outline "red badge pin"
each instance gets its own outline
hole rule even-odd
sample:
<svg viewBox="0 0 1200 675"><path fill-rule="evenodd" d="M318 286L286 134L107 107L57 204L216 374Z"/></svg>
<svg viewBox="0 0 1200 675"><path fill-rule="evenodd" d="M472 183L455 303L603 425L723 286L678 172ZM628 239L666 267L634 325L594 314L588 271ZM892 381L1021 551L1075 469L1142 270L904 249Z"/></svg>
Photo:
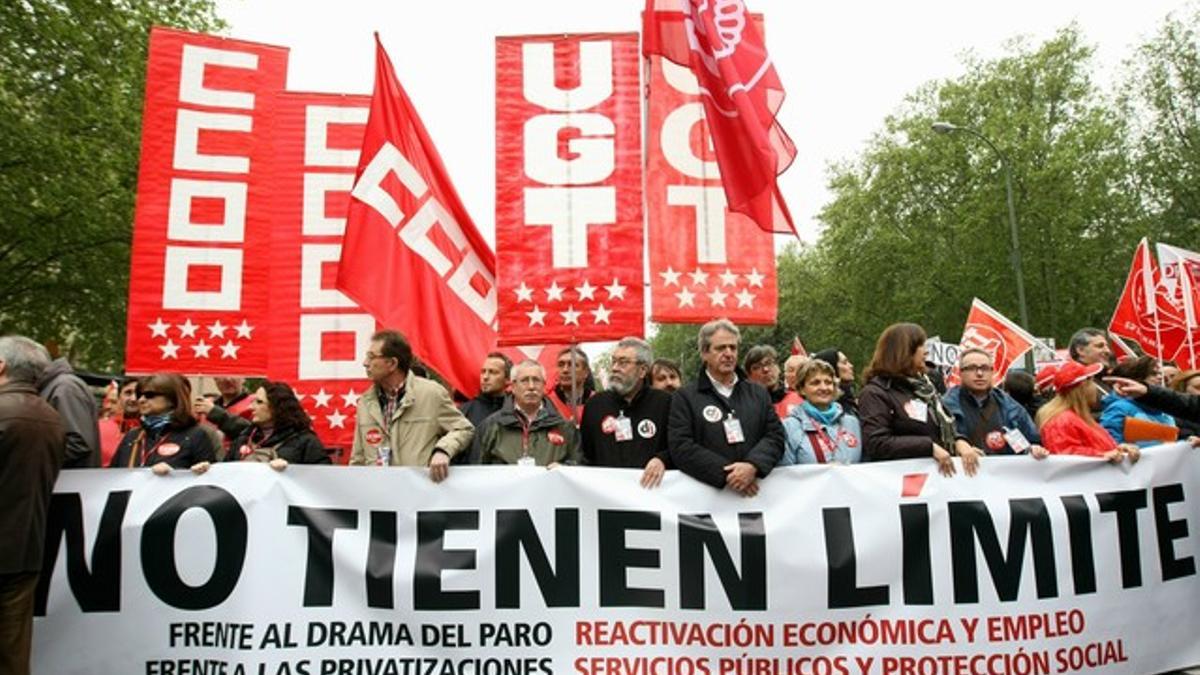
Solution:
<svg viewBox="0 0 1200 675"><path fill-rule="evenodd" d="M239 456L244 458L250 455L254 451L249 445L243 444L239 449Z"/></svg>
<svg viewBox="0 0 1200 675"><path fill-rule="evenodd" d="M986 444L990 450L995 451L1001 450L1005 445L1005 440L1002 433L999 431L992 431L986 435Z"/></svg>
<svg viewBox="0 0 1200 675"><path fill-rule="evenodd" d="M180 450L180 445L173 443L165 443L157 447L156 453L161 457L169 457L177 454Z"/></svg>
<svg viewBox="0 0 1200 675"><path fill-rule="evenodd" d="M365 432L365 439L367 443L372 446L377 446L381 444L382 440L382 432L377 428L371 428Z"/></svg>
<svg viewBox="0 0 1200 675"><path fill-rule="evenodd" d="M548 438L551 443L552 444L557 446L565 444L565 439L562 434L557 431L553 430L548 433Z"/></svg>
<svg viewBox="0 0 1200 675"><path fill-rule="evenodd" d="M616 417L609 415L604 417L601 424L601 429L603 433L609 434L614 433L616 426Z"/></svg>

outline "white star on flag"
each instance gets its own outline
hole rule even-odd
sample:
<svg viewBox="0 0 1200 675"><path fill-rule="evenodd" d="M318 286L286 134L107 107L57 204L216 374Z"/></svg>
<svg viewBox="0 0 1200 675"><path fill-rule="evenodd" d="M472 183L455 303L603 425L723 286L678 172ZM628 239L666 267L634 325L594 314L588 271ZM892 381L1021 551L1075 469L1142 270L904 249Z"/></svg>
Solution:
<svg viewBox="0 0 1200 675"><path fill-rule="evenodd" d="M620 284L617 278L614 278L612 284L604 287L608 294L610 300L615 299L624 299L624 295L626 290L625 286Z"/></svg>
<svg viewBox="0 0 1200 675"><path fill-rule="evenodd" d="M297 400L302 402L307 396L308 395L298 392L294 392Z"/></svg>
<svg viewBox="0 0 1200 675"><path fill-rule="evenodd" d="M689 306L694 306L693 302L695 294L685 288L674 294L678 298L680 307Z"/></svg>
<svg viewBox="0 0 1200 675"><path fill-rule="evenodd" d="M250 325L244 318L241 323L235 327L238 339L239 338L251 339L251 333L254 327Z"/></svg>
<svg viewBox="0 0 1200 675"><path fill-rule="evenodd" d="M756 268L753 268L750 273L745 275L750 286L763 287L763 282L765 275L758 273Z"/></svg>
<svg viewBox="0 0 1200 675"><path fill-rule="evenodd" d="M333 413L326 416L330 428L344 428L344 424L347 416L335 409Z"/></svg>
<svg viewBox="0 0 1200 675"><path fill-rule="evenodd" d="M181 346L175 344L168 338L166 343L158 346L162 352L162 356L160 358L165 359L169 358L178 359L178 351Z"/></svg>
<svg viewBox="0 0 1200 675"><path fill-rule="evenodd" d="M538 325L544 326L545 325L544 321L547 314L545 311L541 311L537 305L534 305L533 310L526 313L529 318L529 326Z"/></svg>
<svg viewBox="0 0 1200 675"><path fill-rule="evenodd" d="M675 271L670 266L664 271L658 273L663 278L664 286L669 287L673 285L678 287L679 283L678 279L681 273Z"/></svg>
<svg viewBox="0 0 1200 675"><path fill-rule="evenodd" d="M201 326L191 323L190 318L187 318L183 324L177 324L177 328L179 329L181 337L189 337L194 338L196 330Z"/></svg>
<svg viewBox="0 0 1200 675"><path fill-rule="evenodd" d="M719 306L724 307L728 294L717 289L713 289L715 290L707 294L709 296L711 304L714 306Z"/></svg>
<svg viewBox="0 0 1200 675"><path fill-rule="evenodd" d="M595 310L591 310L591 312L594 316L594 324L604 323L606 324L610 324L609 316L613 311L606 309L601 303Z"/></svg>
<svg viewBox="0 0 1200 675"><path fill-rule="evenodd" d="M213 324L209 325L207 329L210 333L210 337L219 338L224 338L224 333L228 328L228 326L223 325L218 318Z"/></svg>
<svg viewBox="0 0 1200 675"><path fill-rule="evenodd" d="M220 345L221 353L222 351L221 358L223 359L227 358L237 360L237 353L241 346L235 344L231 341L227 341L226 344Z"/></svg>
<svg viewBox="0 0 1200 675"><path fill-rule="evenodd" d="M589 281L585 279L582 285L575 288L580 297L580 301L585 299L594 300L594 295L596 288L590 285Z"/></svg>
<svg viewBox="0 0 1200 675"><path fill-rule="evenodd" d="M329 401L333 396L330 394L326 394L322 386L318 391L318 392L312 395L314 402L314 408L329 407Z"/></svg>
<svg viewBox="0 0 1200 675"><path fill-rule="evenodd" d="M568 310L559 313L563 318L565 325L579 325L578 319L581 314L581 312L574 310L573 306L568 306Z"/></svg>
<svg viewBox="0 0 1200 675"><path fill-rule="evenodd" d="M155 323L148 325L152 332L152 337L167 337L167 330L170 328L171 324L164 323L160 317L157 318Z"/></svg>
<svg viewBox="0 0 1200 675"><path fill-rule="evenodd" d="M523 302L527 301L532 302L533 289L527 286L523 280L521 284L516 290L517 300L519 302Z"/></svg>
<svg viewBox="0 0 1200 675"><path fill-rule="evenodd" d="M739 275L726 268L725 272L719 275L722 285L736 285Z"/></svg>
<svg viewBox="0 0 1200 675"><path fill-rule="evenodd" d="M546 290L549 301L561 301L563 298L563 293L565 289L562 288L557 285L556 279Z"/></svg>
<svg viewBox="0 0 1200 675"><path fill-rule="evenodd" d="M754 295L750 293L748 289L745 289L735 295L738 300L738 307L742 307L753 308Z"/></svg>
<svg viewBox="0 0 1200 675"><path fill-rule="evenodd" d="M209 353L213 345L209 345L202 339L191 347L194 352L194 358L208 358L210 357Z"/></svg>
<svg viewBox="0 0 1200 675"><path fill-rule="evenodd" d="M702 286L707 284L708 273L697 268L694 272L688 273L691 278L694 285Z"/></svg>
<svg viewBox="0 0 1200 675"><path fill-rule="evenodd" d="M350 407L356 407L360 395L354 391L353 387L351 387L346 394L341 395L345 406Z"/></svg>

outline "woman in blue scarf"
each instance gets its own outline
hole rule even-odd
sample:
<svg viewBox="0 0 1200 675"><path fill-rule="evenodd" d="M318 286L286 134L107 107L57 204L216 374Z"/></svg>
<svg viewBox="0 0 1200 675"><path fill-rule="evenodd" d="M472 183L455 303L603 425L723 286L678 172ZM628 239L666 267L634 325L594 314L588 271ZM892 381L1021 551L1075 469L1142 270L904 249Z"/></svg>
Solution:
<svg viewBox="0 0 1200 675"><path fill-rule="evenodd" d="M805 399L803 403L795 407L783 421L785 433L785 449L781 465L798 464L857 463L861 460L862 442L859 420L855 416L845 412L835 400L840 394L837 375L832 366L823 360L813 359L804 364L797 374L797 390Z"/></svg>
<svg viewBox="0 0 1200 675"><path fill-rule="evenodd" d="M202 461L215 461L215 449L209 437L199 425L192 413L191 390L187 380L177 374L155 374L142 379L137 385L140 425L127 433L119 445L109 467L151 467L156 474L167 474L173 469L183 469Z"/></svg>

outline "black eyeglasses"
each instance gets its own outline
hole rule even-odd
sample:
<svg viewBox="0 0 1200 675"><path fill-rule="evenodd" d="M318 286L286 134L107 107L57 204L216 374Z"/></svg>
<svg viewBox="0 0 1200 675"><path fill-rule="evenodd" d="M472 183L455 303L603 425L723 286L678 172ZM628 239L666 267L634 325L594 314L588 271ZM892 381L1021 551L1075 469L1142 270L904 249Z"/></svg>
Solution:
<svg viewBox="0 0 1200 675"><path fill-rule="evenodd" d="M138 393L138 398L141 399L143 398L148 400L167 395L161 392L147 391L143 391Z"/></svg>

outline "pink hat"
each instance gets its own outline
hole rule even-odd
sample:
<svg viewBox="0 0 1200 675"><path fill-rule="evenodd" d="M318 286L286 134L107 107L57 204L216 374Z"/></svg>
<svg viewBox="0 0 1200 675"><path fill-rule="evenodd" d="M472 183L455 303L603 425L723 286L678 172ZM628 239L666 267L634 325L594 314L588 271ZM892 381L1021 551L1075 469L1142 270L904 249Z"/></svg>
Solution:
<svg viewBox="0 0 1200 675"><path fill-rule="evenodd" d="M1103 365L1099 363L1084 365L1074 361L1070 361L1060 367L1053 377L1054 385L1057 393L1064 394L1077 385L1090 379L1103 370Z"/></svg>
<svg viewBox="0 0 1200 675"><path fill-rule="evenodd" d="M1055 377L1062 364L1054 363L1044 365L1036 371L1035 386L1037 390L1042 390L1052 386Z"/></svg>

